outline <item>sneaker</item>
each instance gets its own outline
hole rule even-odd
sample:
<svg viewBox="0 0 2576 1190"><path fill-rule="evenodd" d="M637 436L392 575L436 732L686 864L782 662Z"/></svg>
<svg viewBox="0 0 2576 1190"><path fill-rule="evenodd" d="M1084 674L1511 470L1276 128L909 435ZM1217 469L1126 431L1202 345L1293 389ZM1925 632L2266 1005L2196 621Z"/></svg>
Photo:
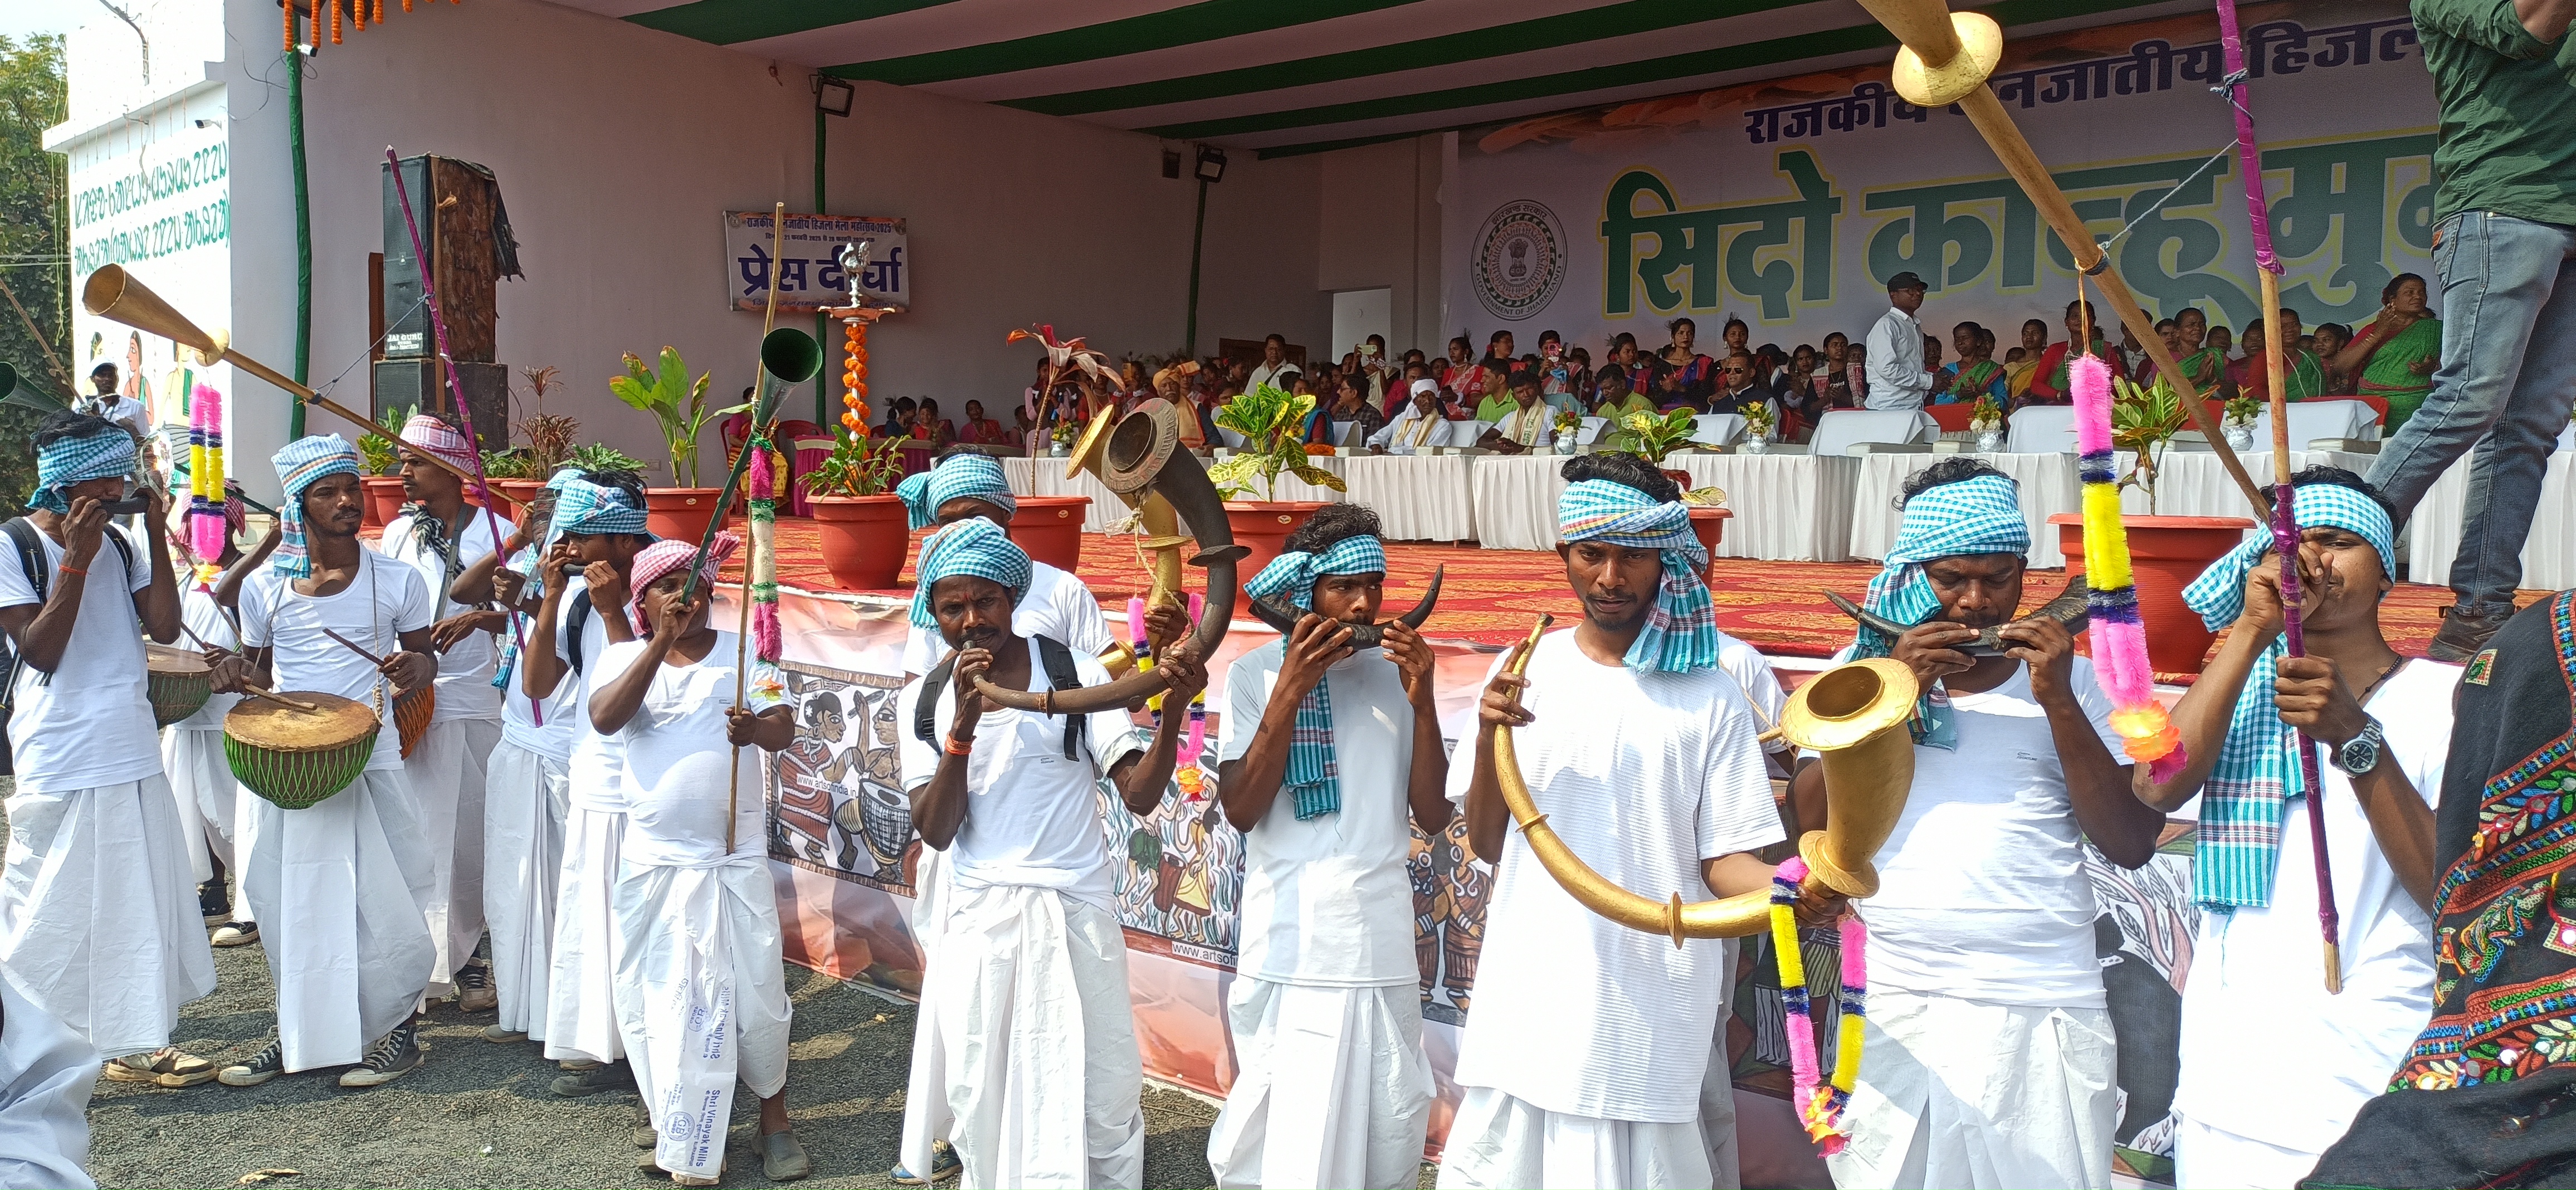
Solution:
<svg viewBox="0 0 2576 1190"><path fill-rule="evenodd" d="M231 917L233 909L227 884L221 879L209 881L198 886L202 919L208 926L223 924Z"/></svg>
<svg viewBox="0 0 2576 1190"><path fill-rule="evenodd" d="M515 1030L499 1024L487 1026L481 1031L482 1038L488 1042L499 1044L512 1043L527 1040L528 1034L523 1030Z"/></svg>
<svg viewBox="0 0 2576 1190"><path fill-rule="evenodd" d="M217 947L234 947L257 944L259 940L258 925L253 921L239 921L226 924L216 930L211 939L211 945Z"/></svg>
<svg viewBox="0 0 2576 1190"><path fill-rule="evenodd" d="M104 1075L111 1081L144 1083L169 1088L179 1088L198 1085L217 1077L217 1068L208 1060L182 1052L173 1046L155 1051L123 1057L106 1062Z"/></svg>
<svg viewBox="0 0 2576 1190"><path fill-rule="evenodd" d="M630 1120L630 1138L637 1149L650 1151L658 1144L658 1135L650 1121L649 1114L640 1101L634 1105Z"/></svg>
<svg viewBox="0 0 2576 1190"><path fill-rule="evenodd" d="M344 1088L368 1088L384 1084L419 1066L423 1060L423 1050L418 1040L416 1022L406 1022L393 1030L372 1049L361 1064L343 1073L338 1084Z"/></svg>
<svg viewBox="0 0 2576 1190"><path fill-rule="evenodd" d="M235 1087L255 1087L273 1079L283 1072L282 1040L273 1036L262 1049L246 1062L225 1067L217 1075L218 1081L225 1085Z"/></svg>
<svg viewBox="0 0 2576 1190"><path fill-rule="evenodd" d="M932 1167L929 1176L915 1174L899 1163L890 1169L888 1177L899 1185L926 1186L956 1176L962 1169L962 1162L948 1141L941 1139L932 1141Z"/></svg>
<svg viewBox="0 0 2576 1190"><path fill-rule="evenodd" d="M454 973L454 983L458 990L458 1001L460 1009L467 1012L491 1011L497 1008L497 993L491 984L489 968L480 962L470 961Z"/></svg>
<svg viewBox="0 0 2576 1190"><path fill-rule="evenodd" d="M2463 665L2485 648L2488 642L2515 613L2510 606L2500 611L2470 609L2455 607L2445 610L2441 624L2428 647L2426 655L2431 660Z"/></svg>
<svg viewBox="0 0 2576 1190"><path fill-rule="evenodd" d="M552 1082L551 1088L559 1097L576 1098L607 1092L634 1090L636 1084L631 1069L626 1061L622 1059L592 1069L559 1077Z"/></svg>
<svg viewBox="0 0 2576 1190"><path fill-rule="evenodd" d="M760 1136L764 1174L771 1182L783 1182L803 1179L812 1173L812 1161L790 1130Z"/></svg>

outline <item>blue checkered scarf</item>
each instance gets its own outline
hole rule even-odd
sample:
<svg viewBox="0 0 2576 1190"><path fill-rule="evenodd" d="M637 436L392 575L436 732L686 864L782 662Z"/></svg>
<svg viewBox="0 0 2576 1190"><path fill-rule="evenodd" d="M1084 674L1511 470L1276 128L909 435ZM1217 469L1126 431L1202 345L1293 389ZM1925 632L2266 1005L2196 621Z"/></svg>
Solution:
<svg viewBox="0 0 2576 1190"><path fill-rule="evenodd" d="M1294 815L1300 821L1340 810L1338 768L1333 745L1332 717L1328 675L1303 696L1296 711L1284 781L1291 795ZM1290 551L1281 554L1242 588L1248 596L1261 597L1285 594L1297 608L1312 611L1312 589L1317 578L1327 575L1383 574L1386 570L1385 554L1377 536L1362 535L1345 538L1318 552Z"/></svg>
<svg viewBox="0 0 2576 1190"><path fill-rule="evenodd" d="M30 506L66 516L70 509L62 489L90 480L130 475L135 470L137 455L133 436L120 427L86 437L68 437L56 440L37 452L38 482L28 502Z"/></svg>
<svg viewBox="0 0 2576 1190"><path fill-rule="evenodd" d="M910 529L921 529L936 523L938 510L953 499L972 498L998 507L1007 521L1016 511L1016 500L997 461L982 454L964 453L940 461L930 470L907 477L895 489L906 508Z"/></svg>
<svg viewBox="0 0 2576 1190"><path fill-rule="evenodd" d="M281 536L270 565L273 572L293 580L311 576L312 570L305 534L303 499L305 491L318 480L334 474L362 474L361 455L355 446L336 435L304 437L289 443L271 458L281 481L284 497L279 510Z"/></svg>
<svg viewBox="0 0 2576 1190"><path fill-rule="evenodd" d="M624 500L624 492L587 483L575 468L558 469L549 479L545 487L556 496L555 512L540 540L511 564L511 568L529 580L531 591L542 597L544 586L544 560L566 530L562 509L571 486L578 483L614 502ZM507 691L512 680L519 649L518 641L514 638L502 641L502 651L491 686ZM640 533L644 518L643 510L632 510L632 520ZM598 529L583 532L609 532L617 530ZM585 499L602 499L594 495Z"/></svg>
<svg viewBox="0 0 2576 1190"><path fill-rule="evenodd" d="M2280 720L2275 701L2278 660L2287 654L2285 642L2278 638L2255 661L2244 682L2214 768L2202 787L2193 894L2205 909L2225 913L2239 906L2268 907L2277 868L2282 820L2289 798L2304 794L2296 731ZM2300 528L2339 527L2360 535L2376 549L2384 573L2394 574L2393 524L2382 507L2363 493L2338 484L2312 483L2294 488L2293 511ZM2257 533L2211 566L2183 591L2182 599L2213 631L2233 624L2242 613L2246 580L2274 544L2268 529Z"/></svg>
<svg viewBox="0 0 2576 1190"><path fill-rule="evenodd" d="M592 483L570 469L558 473L547 485L558 493L550 526L553 534L573 533L586 536L604 534L646 534L648 517L645 509L634 504L631 495L623 489Z"/></svg>
<svg viewBox="0 0 2576 1190"><path fill-rule="evenodd" d="M1027 554L1008 538L1003 528L981 517L960 521L940 529L925 539L916 565L917 583L909 621L916 627L935 630L938 625L932 610L933 589L940 580L961 575L986 578L1009 589L1015 603L1025 598L1032 580L1032 564Z"/></svg>
<svg viewBox="0 0 2576 1190"><path fill-rule="evenodd" d="M1883 570L1869 582L1865 607L1900 624L1917 624L1939 611L1939 599L1924 569L1925 563L1945 557L2000 553L2027 554L2031 540L2013 479L1999 475L1981 475L1924 489L1904 502L1897 538L1883 560ZM1938 680L1920 694L1911 730L1917 743L1949 750L1956 748L1955 728L1948 717L1946 690ZM1888 656L1895 641L1864 625L1856 631L1854 657Z"/></svg>
<svg viewBox="0 0 2576 1190"><path fill-rule="evenodd" d="M1701 571L1710 557L1690 526L1686 502L1658 502L1636 488L1613 481L1596 479L1570 483L1558 500L1561 539L1570 542L1598 540L1617 546L1661 551L1662 573L1656 603L1646 626L1623 659L1632 668L1662 672L1687 672L1717 667L1719 648L1713 603Z"/></svg>

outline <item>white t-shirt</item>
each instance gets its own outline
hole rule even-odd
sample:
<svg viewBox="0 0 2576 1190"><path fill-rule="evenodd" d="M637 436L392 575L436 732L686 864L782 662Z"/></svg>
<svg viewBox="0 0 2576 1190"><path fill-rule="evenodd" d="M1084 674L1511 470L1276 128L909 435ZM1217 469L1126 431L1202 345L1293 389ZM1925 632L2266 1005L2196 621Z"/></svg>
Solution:
<svg viewBox="0 0 2576 1190"><path fill-rule="evenodd" d="M1149 743L1121 706L1090 715L1072 761L1063 757L1064 717L990 707L981 719L967 770L968 807L949 851L951 879L958 889L1021 886L1050 888L1114 914L1116 902L1097 802L1097 784L1129 753L1143 751ZM935 745L918 740L912 728L925 681L916 678L900 695L896 718L904 785L907 794L931 782L956 713L953 681L937 691L933 721ZM1099 686L1110 680L1098 661L1076 650L1073 659L1082 686ZM1033 639L1027 642L1032 688L1050 688Z"/></svg>
<svg viewBox="0 0 2576 1190"><path fill-rule="evenodd" d="M496 550L505 532L483 511L466 504L463 513L469 522L454 545L454 570L443 565L435 553L414 539L412 517L399 517L388 526L377 544L381 553L416 569L435 600L434 623L469 610L448 597L455 575ZM501 692L491 685L499 655L495 635L476 631L463 637L445 654L436 654L439 665L433 722L501 718Z"/></svg>
<svg viewBox="0 0 2576 1190"><path fill-rule="evenodd" d="M415 569L361 548L359 573L336 594L318 597L295 593L288 579L265 567L247 581L240 597L243 643L248 649L273 648L271 672L278 690L326 693L372 705L380 719L377 743L367 765L369 771L400 769L403 764L391 710L393 689L372 663L331 638L324 630L335 631L381 658L400 650L399 634L428 628L436 620L429 590Z"/></svg>
<svg viewBox="0 0 2576 1190"><path fill-rule="evenodd" d="M1014 608L1012 631L1021 637L1048 636L1061 641L1077 654L1095 657L1113 642L1098 600L1074 574L1033 559L1030 589ZM908 678L925 675L952 651L937 628L911 627L908 634L902 665Z"/></svg>
<svg viewBox="0 0 2576 1190"><path fill-rule="evenodd" d="M150 586L152 558L121 529L111 524L103 530L129 545L134 560L127 574L116 542L103 539L90 562L71 636L50 678L30 665L18 667L9 731L18 791L32 793L68 792L143 780L161 772L157 733L148 697L148 670L135 593ZM0 537L0 607L40 605L14 547ZM49 593L67 578L59 569L67 550L40 530Z"/></svg>
<svg viewBox="0 0 2576 1190"><path fill-rule="evenodd" d="M1454 1078L1461 1085L1490 1087L1549 1111L1598 1118L1673 1124L1698 1119L1701 1082L1732 977L1721 940L1673 941L1610 923L1577 903L1537 864L1522 834L1510 829L1496 871L1476 987ZM1778 843L1784 837L1747 700L1723 668L1668 675L1598 664L1580 652L1571 629L1543 637L1529 668L1524 704L1538 720L1514 740L1534 802L1560 836L1596 871L1633 892L1659 900L1677 891L1687 903L1711 898L1701 862ZM1448 796L1462 806L1474 767L1471 737L1449 767Z"/></svg>
<svg viewBox="0 0 2576 1190"><path fill-rule="evenodd" d="M1869 927L1870 986L2005 1005L2098 1008L2106 1005L2093 927L2100 912L2085 869L2085 855L2062 764L2045 712L2032 694L2027 666L2017 664L2011 676L1990 691L1948 694L1958 736L1955 751L1916 745L1913 784L1897 824L1873 860L1882 880L1879 893L1860 904ZM2119 738L2107 722L2113 703L2100 688L2089 658L2075 656L2067 679L2092 728L2118 763L2126 763Z"/></svg>
<svg viewBox="0 0 2576 1190"><path fill-rule="evenodd" d="M610 647L604 619L607 609L594 608L584 623L581 638L583 670L571 671L572 655L567 646L570 602L558 611L564 622L558 625L556 648L560 663L567 668L562 681L574 688L574 699L565 716L572 739L568 763L571 805L598 813L621 814L628 810L623 788L624 759L621 743L594 730L589 713L589 702L600 683L601 659Z"/></svg>
<svg viewBox="0 0 2576 1190"><path fill-rule="evenodd" d="M1865 341L1867 388L1865 407L1871 410L1916 410L1925 406L1931 383L1926 369L1922 330L1918 319L1892 306L1869 330Z"/></svg>
<svg viewBox="0 0 2576 1190"><path fill-rule="evenodd" d="M1751 645L1722 631L1717 631L1719 666L1733 677L1760 715L1760 723L1766 729L1779 723L1787 702L1787 695L1768 659ZM1784 740L1775 740L1763 746L1767 752L1784 752L1793 747Z"/></svg>
<svg viewBox="0 0 2576 1190"><path fill-rule="evenodd" d="M540 704L524 693L525 662L523 653L501 691L504 741L559 762L569 762L576 737L575 717L580 711L579 677L570 672L567 660L552 694ZM586 591L586 579L576 572L571 575L557 612L556 636L560 638L568 631L573 600ZM558 640L536 640L537 616L522 617L523 630L529 634L528 650L544 649L566 656ZM585 649L585 659L600 656L605 651L604 634L593 648ZM579 733L590 734L586 723L578 725ZM598 613L594 610L588 619L595 621Z"/></svg>
<svg viewBox="0 0 2576 1190"><path fill-rule="evenodd" d="M2282 825L2270 906L2202 914L2183 997L2180 1069L2174 1107L2187 1117L2244 1137L2307 1152L2321 1152L2343 1136L2363 1103L2382 1094L2432 1012L2436 938L2427 914L2403 889L2381 850L2347 778L2319 747L2332 880L2342 928L2343 992L2325 993L2309 824L2310 798L2292 799ZM2438 804L2452 728L2452 694L2463 670L2456 666L2416 658L2386 680L2364 708L2384 726L2383 764L2396 764L2428 804ZM2260 1037L2263 1052L2285 1056L2248 1075L2248 1040Z"/></svg>
<svg viewBox="0 0 2576 1190"><path fill-rule="evenodd" d="M183 623L198 638L214 646L238 650L239 640L231 616L222 609L211 592L201 589L191 580L181 580L181 607ZM214 693L197 713L171 726L172 730L222 731L226 717L244 696L236 694ZM180 647L194 649L196 641L183 639Z"/></svg>
<svg viewBox="0 0 2576 1190"><path fill-rule="evenodd" d="M699 663L685 666L658 665L638 712L616 736L625 764L626 826L620 854L628 864L701 866L731 856L766 854L759 748L734 748L726 738L727 716L735 697L737 635L720 631L716 643ZM777 667L754 658L744 703L755 712L786 704ZM600 683L614 682L642 658L649 644L640 640L613 644L596 662ZM725 851L727 798L733 798L732 851Z"/></svg>
<svg viewBox="0 0 2576 1190"><path fill-rule="evenodd" d="M1341 808L1300 822L1285 786L1246 838L1237 972L1276 982L1325 987L1401 986L1418 982L1409 874L1411 831L1408 791L1412 759L1413 715L1396 666L1377 648L1357 651L1326 671ZM1250 750L1283 665L1285 641L1278 638L1235 659L1229 669L1218 751L1220 761L1238 761Z"/></svg>

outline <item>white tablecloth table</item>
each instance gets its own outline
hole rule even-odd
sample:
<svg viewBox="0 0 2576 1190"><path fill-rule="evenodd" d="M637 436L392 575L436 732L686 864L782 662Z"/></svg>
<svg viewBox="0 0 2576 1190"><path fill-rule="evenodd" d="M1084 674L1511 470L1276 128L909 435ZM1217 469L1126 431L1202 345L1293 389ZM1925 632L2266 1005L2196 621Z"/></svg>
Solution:
<svg viewBox="0 0 2576 1190"><path fill-rule="evenodd" d="M1851 445L1866 443L1904 444L1909 443L1929 444L1938 440L1941 431L1929 414L1919 410L1834 410L1823 415L1812 438L1811 453L1822 456L1843 457Z"/></svg>
<svg viewBox="0 0 2576 1190"><path fill-rule="evenodd" d="M1447 455L1357 455L1336 460L1349 489L1345 500L1368 507L1378 514L1384 536L1391 540L1465 541L1477 538L1469 474L1480 459L1451 453Z"/></svg>
<svg viewBox="0 0 2576 1190"><path fill-rule="evenodd" d="M2022 508L2033 540L2028 565L2037 568L2056 568L2065 565L2056 530L2046 524L2049 515L2081 511L2077 456L2067 452L1980 454L1973 456L2012 477L2020 488ZM1872 454L1858 457L1859 473L1854 495L1849 546L1850 557L1881 560L1895 539L1901 515L1895 503L1907 478L1951 456L1931 454Z"/></svg>
<svg viewBox="0 0 2576 1190"><path fill-rule="evenodd" d="M1063 496L1078 495L1091 497L1082 531L1101 534L1130 514L1124 501L1087 470L1069 478L1064 475L1067 459L1048 456L1001 459L1006 481L1015 495ZM1283 472L1275 488L1276 498L1283 501L1342 502L1345 494L1301 481ZM1348 458L1316 456L1307 460L1324 470L1343 476L1345 465L1358 460ZM1202 458L1203 465L1213 462Z"/></svg>
<svg viewBox="0 0 2576 1190"><path fill-rule="evenodd" d="M1847 561L1859 458L1796 454L1726 455L1688 454L1668 458L1666 466L1691 473L1693 488L1713 486L1723 489L1731 512L1717 556L1803 561ZM1565 485L1559 474L1563 456L1484 456L1470 470L1476 526L1480 542L1487 549L1550 550L1558 543L1556 502Z"/></svg>
<svg viewBox="0 0 2576 1190"><path fill-rule="evenodd" d="M2520 586L2527 589L2562 589L2576 585L2576 450L2560 449L2551 455L2523 553ZM2414 511L2408 531L2411 581L2445 586L2460 544L2473 452L2461 457L2427 492Z"/></svg>
<svg viewBox="0 0 2576 1190"><path fill-rule="evenodd" d="M2237 517L2256 519L2255 510L2212 452L2169 451L2162 455L2154 512L2159 515ZM2367 475L2372 457L2341 452L2293 450L2289 455L2292 474L2313 465L2328 465ZM2238 456L2258 487L2272 484L2274 471L2271 451ZM2146 494L2132 486L2122 491L2123 513L2141 516L2149 511ZM2135 456L2121 451L2116 460L2124 476Z"/></svg>

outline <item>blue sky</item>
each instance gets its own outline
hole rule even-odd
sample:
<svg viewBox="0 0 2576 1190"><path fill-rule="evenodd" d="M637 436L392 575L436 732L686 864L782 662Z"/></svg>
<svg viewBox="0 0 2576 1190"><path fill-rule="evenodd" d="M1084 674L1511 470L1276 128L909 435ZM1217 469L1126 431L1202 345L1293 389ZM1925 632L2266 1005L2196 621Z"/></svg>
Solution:
<svg viewBox="0 0 2576 1190"><path fill-rule="evenodd" d="M107 14L97 6L96 0L0 0L0 34L17 39L33 34L66 32L95 18L104 18Z"/></svg>

